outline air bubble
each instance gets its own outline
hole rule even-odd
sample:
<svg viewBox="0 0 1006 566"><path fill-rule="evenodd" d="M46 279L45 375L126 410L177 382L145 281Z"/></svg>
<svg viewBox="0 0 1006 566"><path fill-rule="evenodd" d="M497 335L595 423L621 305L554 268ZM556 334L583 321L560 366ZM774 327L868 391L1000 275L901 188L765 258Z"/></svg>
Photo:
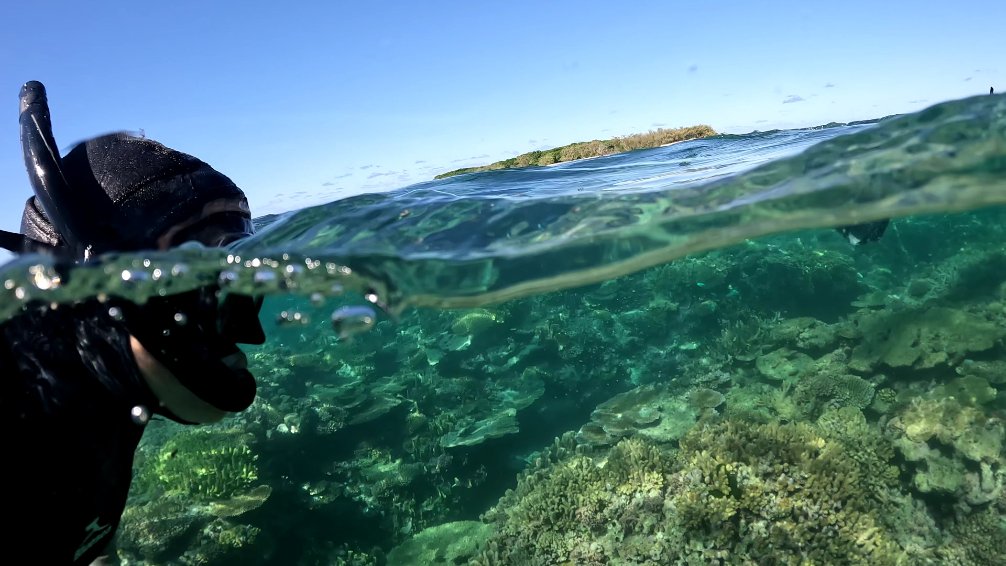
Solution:
<svg viewBox="0 0 1006 566"><path fill-rule="evenodd" d="M132 421L139 426L144 426L150 421L150 410L145 406L141 405L137 405L131 408L130 414Z"/></svg>
<svg viewBox="0 0 1006 566"><path fill-rule="evenodd" d="M118 307L113 306L108 309L108 313L111 318L116 321L122 321L124 317L122 310Z"/></svg>
<svg viewBox="0 0 1006 566"><path fill-rule="evenodd" d="M276 320L276 324L280 326L297 325L307 325L310 321L309 317L297 311L290 311L284 310L279 313Z"/></svg>
<svg viewBox="0 0 1006 566"><path fill-rule="evenodd" d="M174 314L173 318L176 324L181 325L185 325L188 319L186 313L179 312Z"/></svg>
<svg viewBox="0 0 1006 566"><path fill-rule="evenodd" d="M309 299L312 305L319 307L323 305L325 301L325 298L323 294L319 292L316 292L311 294Z"/></svg>

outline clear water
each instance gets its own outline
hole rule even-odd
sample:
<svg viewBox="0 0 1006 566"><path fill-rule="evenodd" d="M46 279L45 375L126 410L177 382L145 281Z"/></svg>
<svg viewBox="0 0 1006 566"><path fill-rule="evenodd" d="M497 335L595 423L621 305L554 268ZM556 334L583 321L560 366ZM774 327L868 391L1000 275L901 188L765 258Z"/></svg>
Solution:
<svg viewBox="0 0 1006 566"><path fill-rule="evenodd" d="M922 112L868 123L718 137L547 167L469 174L260 219L258 234L224 251L190 247L159 254L115 256L72 269L32 256L4 265L0 316L12 317L26 300L75 301L107 292L139 300L216 281L231 290L265 295L266 346L248 349L261 392L253 408L202 434L155 421L140 452L134 496L121 530L120 553L134 563L476 564L940 563L989 564L1006 562L1003 431L1006 389L1004 211L1006 200L1006 98L985 96L939 105ZM896 219L882 241L854 248L831 228L885 218ZM209 470L225 487L208 494L192 470ZM222 458L211 446L243 446Z"/></svg>

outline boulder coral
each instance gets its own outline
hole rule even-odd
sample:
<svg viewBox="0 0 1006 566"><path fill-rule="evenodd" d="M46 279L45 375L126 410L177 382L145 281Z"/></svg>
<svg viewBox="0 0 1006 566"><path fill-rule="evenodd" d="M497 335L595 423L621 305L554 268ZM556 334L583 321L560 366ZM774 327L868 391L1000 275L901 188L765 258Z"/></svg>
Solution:
<svg viewBox="0 0 1006 566"><path fill-rule="evenodd" d="M953 504L982 505L1001 497L1004 491L1003 447L1006 428L1000 419L987 417L979 408L963 404L954 397L919 397L913 399L899 414L886 423L886 432L906 461L906 465L912 474L913 488L920 493L939 495Z"/></svg>

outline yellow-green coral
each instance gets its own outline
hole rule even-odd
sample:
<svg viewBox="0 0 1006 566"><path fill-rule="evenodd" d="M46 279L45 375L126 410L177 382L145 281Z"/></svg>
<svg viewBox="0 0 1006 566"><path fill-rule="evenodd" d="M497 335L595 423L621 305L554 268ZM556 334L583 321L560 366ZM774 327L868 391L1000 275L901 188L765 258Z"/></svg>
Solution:
<svg viewBox="0 0 1006 566"><path fill-rule="evenodd" d="M832 433L807 424L758 425L730 422L701 428L683 438L678 471L671 481L678 486L668 492L669 520L681 530L685 539L704 541L702 545L726 549L742 561L784 563L838 563L895 564L901 559L902 551L881 516L877 500L881 498L884 487L864 479L871 469L884 467L885 454L864 452L854 459L843 442L828 438Z"/></svg>
<svg viewBox="0 0 1006 566"><path fill-rule="evenodd" d="M735 563L812 564L902 564L907 560L881 510L897 474L890 461L894 451L876 431L870 430L860 412L830 413L820 427L808 424L753 424L734 422L701 425L681 439L681 449L674 457L641 439L623 440L599 461L577 454L528 473L484 518L498 526L478 564L541 563L643 564L704 563L727 558ZM865 442L853 442L858 434Z"/></svg>
<svg viewBox="0 0 1006 566"><path fill-rule="evenodd" d="M237 432L216 430L184 429L171 438L153 457L147 459L139 471L137 482L141 489L153 489L171 495L180 495L202 501L225 499L249 490L258 480L257 456L250 447L250 436Z"/></svg>

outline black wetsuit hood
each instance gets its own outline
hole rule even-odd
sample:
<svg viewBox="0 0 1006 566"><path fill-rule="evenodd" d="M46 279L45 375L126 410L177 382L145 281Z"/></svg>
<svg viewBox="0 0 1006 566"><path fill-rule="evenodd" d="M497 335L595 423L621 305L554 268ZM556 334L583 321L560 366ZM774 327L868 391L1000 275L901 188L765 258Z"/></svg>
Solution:
<svg viewBox="0 0 1006 566"><path fill-rule="evenodd" d="M214 214L202 221L213 224L215 236L229 235L231 239L249 234L253 229L245 195L230 179L197 158L145 138L123 133L102 135L75 145L63 158L59 156L53 136L45 88L33 80L22 86L20 126L26 168L35 194L26 204L21 225L22 236L4 233L3 245L25 252L50 250L64 259L81 262L101 253L159 249L159 239L169 230L199 218L210 204L222 201L239 203L224 214ZM124 324L131 334L189 390L221 411L236 412L247 408L255 398L255 380L246 369L230 367L221 360L239 351L235 343L261 344L265 338L257 316L262 301L236 294L222 295L212 286L197 291L149 299L143 306L119 300ZM180 313L189 321L182 326L175 322ZM161 412L178 421L176 417L162 408Z"/></svg>
<svg viewBox="0 0 1006 566"><path fill-rule="evenodd" d="M93 218L102 220L89 225L87 242L79 242L85 246L93 246L91 253L156 249L158 237L171 227L200 213L206 204L221 199L245 199L244 194L230 179L199 159L167 147L155 141L123 133L114 133L93 138L78 144L61 159L63 176L72 189L70 202L63 204L66 209L86 211ZM37 196L31 196L25 206L20 232L33 239L53 246L79 244L67 240L53 224Z"/></svg>

